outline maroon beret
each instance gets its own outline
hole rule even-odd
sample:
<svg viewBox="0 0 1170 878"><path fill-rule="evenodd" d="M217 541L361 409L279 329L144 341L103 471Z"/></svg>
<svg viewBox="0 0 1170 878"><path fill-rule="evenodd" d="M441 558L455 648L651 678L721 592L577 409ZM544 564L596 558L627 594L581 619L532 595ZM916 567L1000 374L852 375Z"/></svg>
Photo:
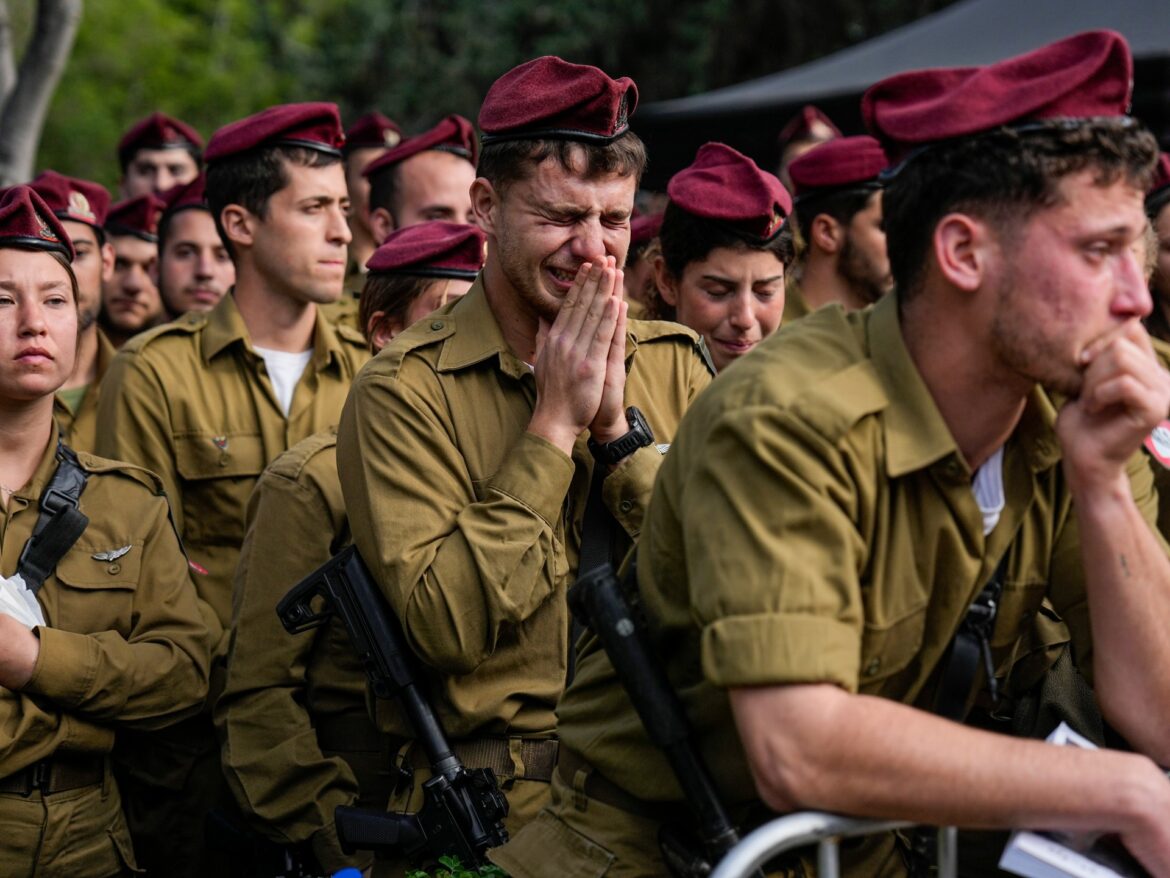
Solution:
<svg viewBox="0 0 1170 878"><path fill-rule="evenodd" d="M692 164L672 177L668 184L667 193L671 202L692 215L729 224L739 233L753 240L765 242L778 235L792 207L791 197L777 177L760 169L752 160L730 147L720 143L707 143L700 148Z"/></svg>
<svg viewBox="0 0 1170 878"><path fill-rule="evenodd" d="M0 197L0 247L10 247L58 252L71 261L75 258L72 242L57 217L37 192L27 185L17 185L4 190Z"/></svg>
<svg viewBox="0 0 1170 878"><path fill-rule="evenodd" d="M161 198L153 194L147 194L116 203L110 209L104 228L111 234L121 236L131 235L152 243L157 243L157 233L158 221L165 205Z"/></svg>
<svg viewBox="0 0 1170 878"><path fill-rule="evenodd" d="M368 164L362 172L364 176L371 177L378 172L424 151L431 150L447 152L463 157L474 165L478 157L478 145L474 129L470 121L461 116L452 114L448 116L426 132L406 139Z"/></svg>
<svg viewBox="0 0 1170 878"><path fill-rule="evenodd" d="M976 68L942 68L913 71L893 76L874 85L863 95L861 109L868 131L881 141L891 163L899 163L916 149L935 142L987 132L1000 127L1044 120L1124 116L1128 109L1132 89L1133 61L1124 37L1114 32L1101 30L1078 34L1017 57Z"/></svg>
<svg viewBox="0 0 1170 878"><path fill-rule="evenodd" d="M345 132L344 152L362 148L387 148L396 146L402 139L401 128L392 120L380 112L372 111L357 118Z"/></svg>
<svg viewBox="0 0 1170 878"><path fill-rule="evenodd" d="M483 143L520 139L563 139L608 144L628 130L628 119L637 107L638 89L631 78L612 79L596 67L573 64L554 56L545 56L525 63L506 73L494 82L482 103L478 119Z"/></svg>
<svg viewBox="0 0 1170 878"><path fill-rule="evenodd" d="M1159 154L1153 181L1147 192L1145 200L1147 215L1151 218L1155 217L1164 205L1170 202L1170 154L1163 152Z"/></svg>
<svg viewBox="0 0 1170 878"><path fill-rule="evenodd" d="M888 165L885 155L877 139L866 136L836 138L819 144L792 161L788 169L795 195L799 197L824 191L857 188L878 188L877 175Z"/></svg>
<svg viewBox="0 0 1170 878"><path fill-rule="evenodd" d="M203 146L204 140L195 129L183 122L160 112L155 112L136 123L124 134L118 145L118 156L123 169L139 149L191 148L197 150Z"/></svg>
<svg viewBox="0 0 1170 878"><path fill-rule="evenodd" d="M400 273L419 276L464 279L473 279L483 267L486 237L482 230L475 226L439 221L431 221L405 227L392 232L366 263L369 273Z"/></svg>
<svg viewBox="0 0 1170 878"><path fill-rule="evenodd" d="M38 175L29 185L45 202L58 218L87 224L97 229L103 229L112 198L104 187L94 182L68 177L51 170L47 170Z"/></svg>
<svg viewBox="0 0 1170 878"><path fill-rule="evenodd" d="M843 134L825 113L813 105L806 105L787 122L779 134L778 139L781 149L794 142L817 140L839 137ZM827 137L815 129L819 126L829 130Z"/></svg>
<svg viewBox="0 0 1170 878"><path fill-rule="evenodd" d="M341 155L340 149L344 142L338 109L334 103L312 102L274 106L218 129L211 137L205 155L208 163L241 154L255 149L280 146L306 148L337 156Z"/></svg>
<svg viewBox="0 0 1170 878"><path fill-rule="evenodd" d="M659 234L664 216L662 212L639 216L634 218L631 222L631 230L630 243L632 247L649 242Z"/></svg>
<svg viewBox="0 0 1170 878"><path fill-rule="evenodd" d="M181 211L192 208L198 208L209 211L210 209L205 199L205 189L206 177L204 173L200 173L197 177L187 183L177 185L165 191L159 196L164 205L161 216L169 217Z"/></svg>

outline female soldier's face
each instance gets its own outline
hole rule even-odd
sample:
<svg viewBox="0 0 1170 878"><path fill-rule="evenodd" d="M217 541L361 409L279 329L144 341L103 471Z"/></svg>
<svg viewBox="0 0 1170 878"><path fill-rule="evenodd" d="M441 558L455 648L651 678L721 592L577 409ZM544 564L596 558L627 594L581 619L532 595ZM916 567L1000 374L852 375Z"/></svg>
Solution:
<svg viewBox="0 0 1170 878"><path fill-rule="evenodd" d="M50 253L0 247L0 402L32 401L54 393L68 379L74 368L78 334L78 314L70 277L66 269Z"/></svg>

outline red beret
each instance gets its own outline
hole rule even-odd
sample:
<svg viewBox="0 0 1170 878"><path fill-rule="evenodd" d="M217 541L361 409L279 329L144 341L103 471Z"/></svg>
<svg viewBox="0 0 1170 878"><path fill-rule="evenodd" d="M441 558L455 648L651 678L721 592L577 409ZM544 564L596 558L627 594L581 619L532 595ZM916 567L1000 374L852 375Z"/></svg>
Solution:
<svg viewBox="0 0 1170 878"><path fill-rule="evenodd" d="M420 276L465 279L473 279L483 267L486 235L478 227L441 221L431 221L405 227L392 232L366 263L369 273L400 273Z"/></svg>
<svg viewBox="0 0 1170 878"><path fill-rule="evenodd" d="M636 217L631 221L631 246L647 243L658 235L661 229L664 214L660 212L654 214L644 215Z"/></svg>
<svg viewBox="0 0 1170 878"><path fill-rule="evenodd" d="M118 156L123 169L139 149L192 148L198 150L203 146L204 140L195 129L183 122L160 112L155 112L136 123L124 134L118 145Z"/></svg>
<svg viewBox="0 0 1170 878"><path fill-rule="evenodd" d="M1147 215L1152 218L1156 216L1164 205L1170 202L1170 155L1162 151L1159 155L1152 184L1147 192L1145 202Z"/></svg>
<svg viewBox="0 0 1170 878"><path fill-rule="evenodd" d="M614 80L596 67L573 64L554 56L544 56L516 67L495 81L483 101L478 118L483 143L519 139L564 139L607 144L628 131L628 119L637 107L638 93L635 83L628 76Z"/></svg>
<svg viewBox="0 0 1170 878"><path fill-rule="evenodd" d="M364 114L354 121L345 133L345 143L343 151L347 152L361 148L392 148L402 140L401 129L397 124L382 113L374 111Z"/></svg>
<svg viewBox="0 0 1170 878"><path fill-rule="evenodd" d="M29 185L17 185L4 190L0 197L0 247L10 247L58 252L71 261L74 257L74 250L70 239L60 222L42 198Z"/></svg>
<svg viewBox="0 0 1170 878"><path fill-rule="evenodd" d="M87 224L97 229L104 227L111 200L109 193L103 186L93 182L67 177L50 169L39 174L29 185L39 195L58 218Z"/></svg>
<svg viewBox="0 0 1170 878"><path fill-rule="evenodd" d="M814 105L806 105L785 124L778 137L779 142L782 149L792 142L826 139L826 135L817 131L817 126L827 129L829 138L841 137L842 133L826 114Z"/></svg>
<svg viewBox="0 0 1170 878"><path fill-rule="evenodd" d="M877 175L888 165L885 155L877 139L866 136L836 138L819 144L792 161L788 169L795 195L799 197L820 191L853 188L878 188Z"/></svg>
<svg viewBox="0 0 1170 878"><path fill-rule="evenodd" d="M403 161L421 152L429 150L448 152L465 158L474 165L478 157L478 145L474 129L470 121L460 115L449 115L428 131L404 140L368 164L362 172L364 176L371 177L383 169Z"/></svg>
<svg viewBox="0 0 1170 878"><path fill-rule="evenodd" d="M944 140L980 134L1002 126L1048 119L1125 116L1132 91L1133 62L1125 39L1113 31L1090 31L1070 37L1017 57L976 68L944 68L913 71L891 77L872 86L862 97L862 113L868 130L881 141L891 163L898 163L918 147Z"/></svg>
<svg viewBox="0 0 1170 878"><path fill-rule="evenodd" d="M673 176L666 187L671 203L693 215L730 224L747 237L763 242L770 240L779 233L792 207L791 197L777 177L760 169L752 160L730 147L720 143L708 143L700 147L693 164Z"/></svg>
<svg viewBox="0 0 1170 878"><path fill-rule="evenodd" d="M112 206L107 217L105 228L111 234L121 236L132 235L146 241L157 243L157 231L158 221L165 205L161 198L153 194L147 194L119 202Z"/></svg>
<svg viewBox="0 0 1170 878"><path fill-rule="evenodd" d="M339 156L344 140L338 109L334 103L312 102L273 106L253 115L229 124L216 131L209 141L205 156L208 163L241 154L255 149L278 146L307 148Z"/></svg>
<svg viewBox="0 0 1170 878"><path fill-rule="evenodd" d="M183 210L191 208L199 208L210 211L205 199L205 188L206 178L205 174L201 173L195 178L186 184L179 184L165 191L159 196L164 205L162 212L163 216L171 216Z"/></svg>

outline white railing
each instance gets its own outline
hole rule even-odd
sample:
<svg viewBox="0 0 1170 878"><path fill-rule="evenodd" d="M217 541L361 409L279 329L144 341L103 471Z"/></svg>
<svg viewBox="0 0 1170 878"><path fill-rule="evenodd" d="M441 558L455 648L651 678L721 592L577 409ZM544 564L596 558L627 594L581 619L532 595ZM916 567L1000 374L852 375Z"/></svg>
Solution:
<svg viewBox="0 0 1170 878"><path fill-rule="evenodd" d="M909 827L915 824L898 821L880 821L852 818L820 812L800 812L773 820L754 830L730 850L711 874L711 878L747 878L773 857L799 847L817 843L817 878L840 878L838 843L843 838L873 834ZM939 828L938 853L938 878L955 878L957 871L957 834L954 827Z"/></svg>

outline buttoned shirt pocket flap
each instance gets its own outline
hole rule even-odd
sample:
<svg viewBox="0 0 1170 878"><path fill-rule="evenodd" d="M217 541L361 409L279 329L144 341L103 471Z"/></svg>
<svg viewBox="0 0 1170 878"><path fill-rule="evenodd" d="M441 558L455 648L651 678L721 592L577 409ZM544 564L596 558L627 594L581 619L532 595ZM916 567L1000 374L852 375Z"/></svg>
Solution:
<svg viewBox="0 0 1170 878"><path fill-rule="evenodd" d="M129 541L114 541L125 544L99 547L76 545L57 563L56 576L61 582L73 588L88 590L121 589L135 589L139 581L142 552L142 544Z"/></svg>
<svg viewBox="0 0 1170 878"><path fill-rule="evenodd" d="M118 539L108 545L78 544L58 562L55 573L58 586L54 595L45 602L50 627L81 633L89 633L112 630L127 635L132 626L133 607L141 572L142 543Z"/></svg>
<svg viewBox="0 0 1170 878"><path fill-rule="evenodd" d="M191 481L238 477L257 477L267 465L262 438L259 434L220 434L198 433L178 435L174 437L176 468L182 478Z"/></svg>
<svg viewBox="0 0 1170 878"><path fill-rule="evenodd" d="M924 603L893 621L878 622L868 621L864 625L859 683L863 689L869 684L886 678L906 668L919 653L923 643L928 606Z"/></svg>

